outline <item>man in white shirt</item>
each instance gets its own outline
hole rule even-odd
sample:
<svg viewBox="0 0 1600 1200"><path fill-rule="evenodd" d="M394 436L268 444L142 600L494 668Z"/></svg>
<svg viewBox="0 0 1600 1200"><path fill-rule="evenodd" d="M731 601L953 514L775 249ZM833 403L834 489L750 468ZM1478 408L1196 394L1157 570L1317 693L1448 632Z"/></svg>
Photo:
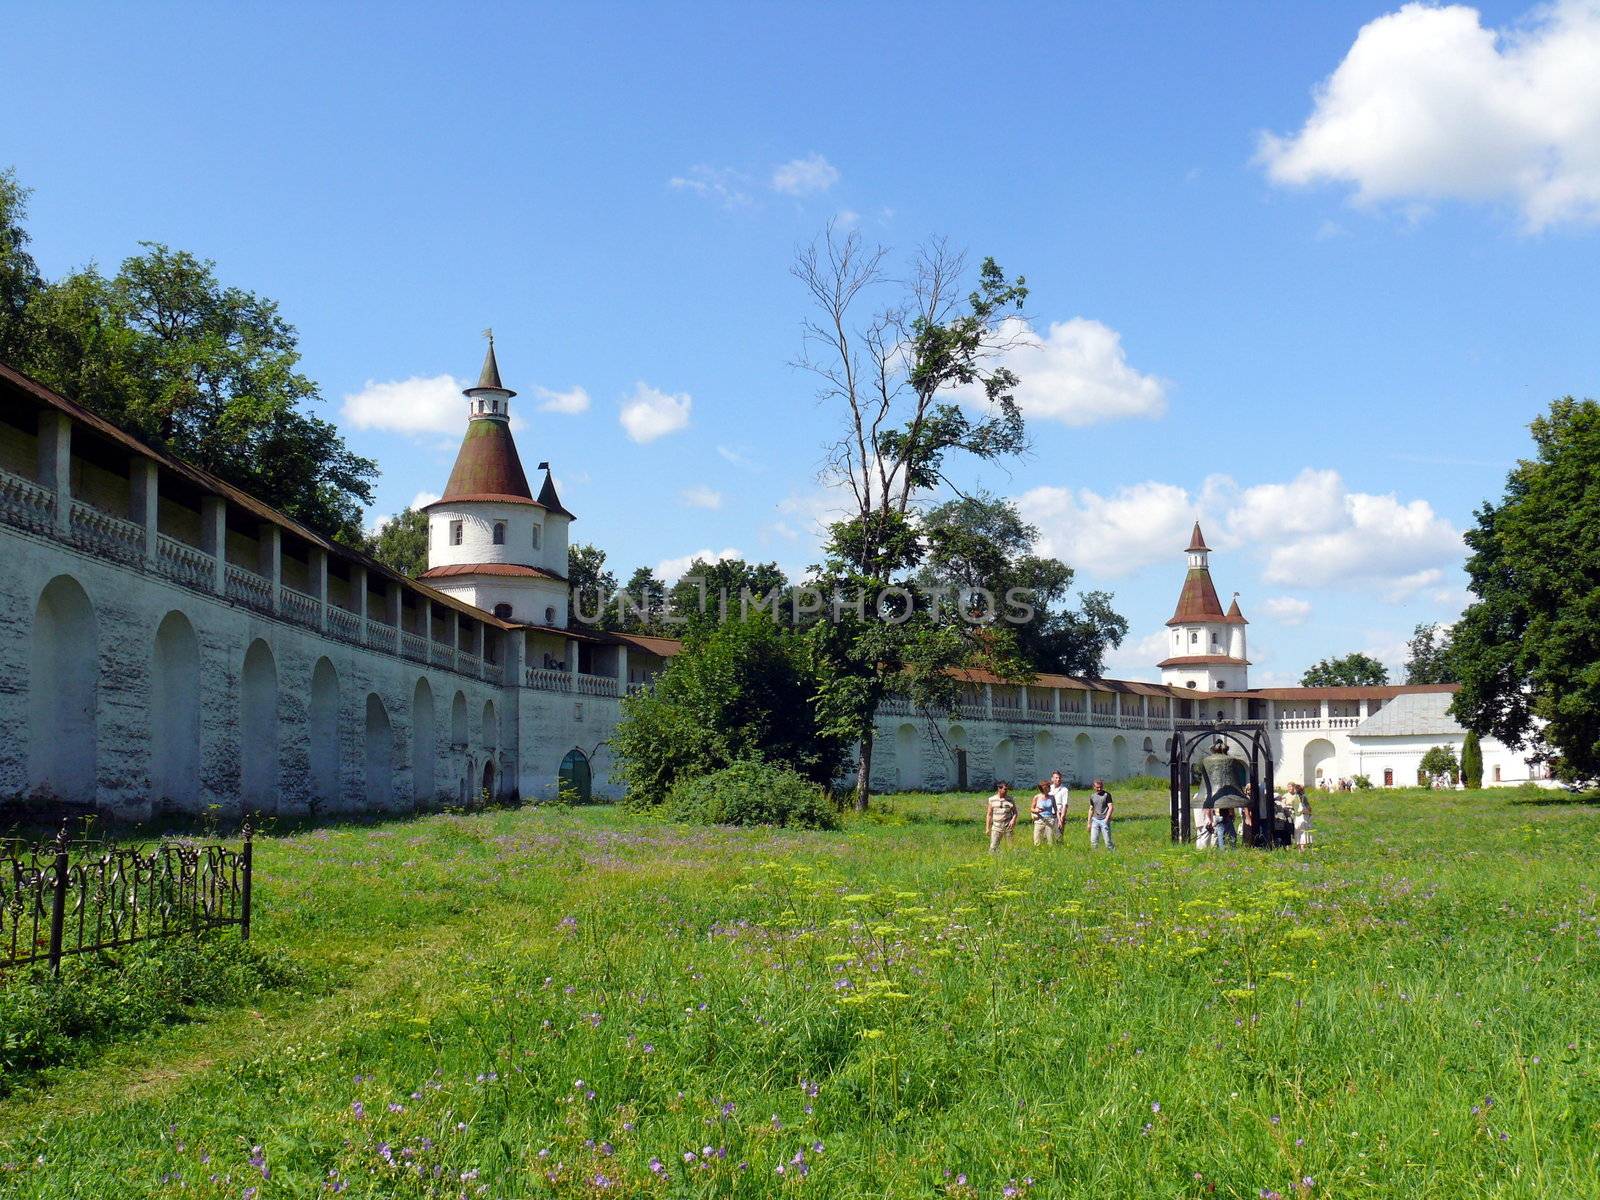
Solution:
<svg viewBox="0 0 1600 1200"><path fill-rule="evenodd" d="M1050 775L1050 793L1054 797L1058 830L1064 829L1069 797L1069 788L1064 784L1061 772L1057 770Z"/></svg>

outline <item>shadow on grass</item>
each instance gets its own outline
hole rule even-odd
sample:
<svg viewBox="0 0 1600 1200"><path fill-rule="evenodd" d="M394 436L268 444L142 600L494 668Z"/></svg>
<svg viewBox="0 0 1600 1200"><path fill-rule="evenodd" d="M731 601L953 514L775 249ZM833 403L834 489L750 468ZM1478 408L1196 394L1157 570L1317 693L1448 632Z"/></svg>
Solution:
<svg viewBox="0 0 1600 1200"><path fill-rule="evenodd" d="M1600 807L1600 792L1544 794L1536 797L1510 799L1509 803L1514 806L1551 807Z"/></svg>

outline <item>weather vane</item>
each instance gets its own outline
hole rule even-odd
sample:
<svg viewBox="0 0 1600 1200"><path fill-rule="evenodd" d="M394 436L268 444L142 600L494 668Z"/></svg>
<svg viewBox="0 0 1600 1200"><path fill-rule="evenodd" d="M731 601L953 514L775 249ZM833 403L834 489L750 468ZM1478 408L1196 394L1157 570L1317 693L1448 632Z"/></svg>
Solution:
<svg viewBox="0 0 1600 1200"><path fill-rule="evenodd" d="M492 327L483 329L482 334L490 343L492 346L494 339Z"/></svg>

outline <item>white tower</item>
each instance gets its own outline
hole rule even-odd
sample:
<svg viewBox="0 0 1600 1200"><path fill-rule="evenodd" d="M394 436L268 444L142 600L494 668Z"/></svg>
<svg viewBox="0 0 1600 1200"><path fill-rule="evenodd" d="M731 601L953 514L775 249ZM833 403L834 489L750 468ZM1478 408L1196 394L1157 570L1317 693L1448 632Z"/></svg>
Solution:
<svg viewBox="0 0 1600 1200"><path fill-rule="evenodd" d="M1236 593L1228 612L1223 611L1209 571L1208 560L1209 552L1197 521L1186 554L1188 570L1175 613L1168 623L1168 657L1159 663L1164 684L1198 692L1239 691L1248 690L1248 666L1245 635L1246 621L1239 607Z"/></svg>
<svg viewBox="0 0 1600 1200"><path fill-rule="evenodd" d="M565 629L568 615L568 527L574 518L560 503L546 463L538 464L547 471L537 500L531 492L509 426L509 401L516 393L502 386L492 336L477 384L463 391L469 402L467 431L442 497L429 506L429 568L421 577L442 591L514 622Z"/></svg>

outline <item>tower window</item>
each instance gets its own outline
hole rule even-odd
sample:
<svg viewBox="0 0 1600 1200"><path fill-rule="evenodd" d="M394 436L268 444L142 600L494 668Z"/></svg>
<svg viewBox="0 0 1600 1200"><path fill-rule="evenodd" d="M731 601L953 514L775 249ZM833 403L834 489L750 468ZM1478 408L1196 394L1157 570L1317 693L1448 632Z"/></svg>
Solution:
<svg viewBox="0 0 1600 1200"><path fill-rule="evenodd" d="M501 620L509 620L512 616L512 606L508 603L499 603L494 606L494 615Z"/></svg>
<svg viewBox="0 0 1600 1200"><path fill-rule="evenodd" d="M506 538L506 525L503 521L494 523L493 532L493 544L498 545L504 545Z"/></svg>
<svg viewBox="0 0 1600 1200"><path fill-rule="evenodd" d="M1191 632L1191 644L1198 644L1199 636L1198 632Z"/></svg>
<svg viewBox="0 0 1600 1200"><path fill-rule="evenodd" d="M460 520L452 520L450 523L450 544L457 547L463 543L463 522Z"/></svg>
<svg viewBox="0 0 1600 1200"><path fill-rule="evenodd" d="M537 524L532 526L531 535L531 544L533 549L539 549L541 542L541 527Z"/></svg>
<svg viewBox="0 0 1600 1200"><path fill-rule="evenodd" d="M548 606L545 611L545 620L547 625L553 625L556 618L556 610L554 606Z"/></svg>

